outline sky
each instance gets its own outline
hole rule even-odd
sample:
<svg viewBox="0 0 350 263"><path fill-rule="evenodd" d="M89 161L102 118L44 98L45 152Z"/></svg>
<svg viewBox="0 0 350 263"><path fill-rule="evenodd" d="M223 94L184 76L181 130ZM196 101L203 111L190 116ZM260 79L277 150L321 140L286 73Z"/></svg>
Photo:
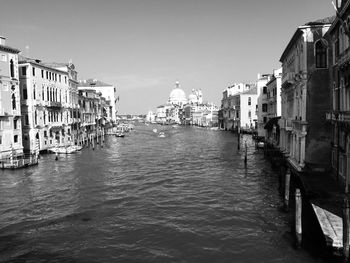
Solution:
<svg viewBox="0 0 350 263"><path fill-rule="evenodd" d="M234 83L256 81L258 73L267 74L280 67L279 58L299 25L335 14L331 0L167 0L1 0L0 17L0 35L6 37L6 45L19 49L26 56L48 62L67 62L72 59L78 73L78 79L93 78L115 86L120 99L117 106L119 114L145 114L149 111L166 102L177 80L188 97L192 89L201 89L204 101L213 102L220 107L223 90Z"/></svg>

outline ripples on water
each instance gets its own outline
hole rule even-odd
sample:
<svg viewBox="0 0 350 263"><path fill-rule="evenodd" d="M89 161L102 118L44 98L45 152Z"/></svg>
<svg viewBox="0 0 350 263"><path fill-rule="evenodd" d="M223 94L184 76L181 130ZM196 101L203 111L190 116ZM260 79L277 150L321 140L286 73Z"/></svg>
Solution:
<svg viewBox="0 0 350 263"><path fill-rule="evenodd" d="M250 138L246 137L248 145L248 168L244 167L242 152L237 151L237 137L231 133L188 127L157 126L166 130L166 138L158 138L150 126L139 126L126 138L108 137L103 148L99 146L94 150L88 148L74 155L60 156L59 161L54 161L54 155L43 155L38 166L16 171L2 171L0 179L0 262L317 262L302 251L296 251L292 248L289 233L289 215L279 213L280 198L277 193L278 184L277 177L261 154L256 151Z"/></svg>

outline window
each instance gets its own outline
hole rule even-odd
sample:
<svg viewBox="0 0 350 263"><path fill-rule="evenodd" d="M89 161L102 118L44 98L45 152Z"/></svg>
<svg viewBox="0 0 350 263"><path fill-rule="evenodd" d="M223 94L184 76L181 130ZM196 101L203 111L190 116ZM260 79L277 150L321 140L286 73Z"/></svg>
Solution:
<svg viewBox="0 0 350 263"><path fill-rule="evenodd" d="M25 125L29 125L29 117L27 113L25 116Z"/></svg>
<svg viewBox="0 0 350 263"><path fill-rule="evenodd" d="M12 109L15 110L16 110L16 99L15 94L12 94Z"/></svg>
<svg viewBox="0 0 350 263"><path fill-rule="evenodd" d="M10 61L10 75L13 79L14 75L14 64L12 58Z"/></svg>
<svg viewBox="0 0 350 263"><path fill-rule="evenodd" d="M21 68L22 70L22 75L25 76L26 75L27 67L23 67Z"/></svg>
<svg viewBox="0 0 350 263"><path fill-rule="evenodd" d="M4 62L8 61L7 60L7 58L6 54L2 54L1 56L1 60Z"/></svg>
<svg viewBox="0 0 350 263"><path fill-rule="evenodd" d="M249 109L248 114L248 118L251 118L251 111Z"/></svg>
<svg viewBox="0 0 350 263"><path fill-rule="evenodd" d="M248 97L248 105L251 105L251 97Z"/></svg>
<svg viewBox="0 0 350 263"><path fill-rule="evenodd" d="M13 120L14 128L15 129L17 129L17 119L15 119Z"/></svg>
<svg viewBox="0 0 350 263"><path fill-rule="evenodd" d="M263 88L263 94L267 94L267 87L265 85Z"/></svg>
<svg viewBox="0 0 350 263"><path fill-rule="evenodd" d="M18 141L18 135L14 135L14 143L17 143Z"/></svg>
<svg viewBox="0 0 350 263"><path fill-rule="evenodd" d="M33 67L32 70L32 75L35 76L35 67Z"/></svg>
<svg viewBox="0 0 350 263"><path fill-rule="evenodd" d="M0 135L0 146L2 143L2 135Z"/></svg>
<svg viewBox="0 0 350 263"><path fill-rule="evenodd" d="M44 131L44 136L46 139L47 135L47 131Z"/></svg>
<svg viewBox="0 0 350 263"><path fill-rule="evenodd" d="M263 122L266 123L267 121L267 117L263 117Z"/></svg>
<svg viewBox="0 0 350 263"><path fill-rule="evenodd" d="M23 99L26 100L28 99L27 88L25 83L23 86Z"/></svg>
<svg viewBox="0 0 350 263"><path fill-rule="evenodd" d="M41 70L41 77L44 78L44 70Z"/></svg>
<svg viewBox="0 0 350 263"><path fill-rule="evenodd" d="M317 41L315 45L315 52L316 68L326 68L327 66L327 46L324 42L326 41L322 39L318 41Z"/></svg>
<svg viewBox="0 0 350 263"><path fill-rule="evenodd" d="M269 106L265 103L263 104L262 105L262 112L267 112L267 106Z"/></svg>

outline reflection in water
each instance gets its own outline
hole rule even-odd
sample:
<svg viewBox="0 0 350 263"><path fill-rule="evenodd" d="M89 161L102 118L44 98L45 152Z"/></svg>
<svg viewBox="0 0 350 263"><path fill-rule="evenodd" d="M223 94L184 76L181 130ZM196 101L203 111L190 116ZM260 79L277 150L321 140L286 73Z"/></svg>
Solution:
<svg viewBox="0 0 350 263"><path fill-rule="evenodd" d="M280 201L277 191L277 177L263 158L261 153L256 152L250 137L243 137L241 151L237 150L237 138L231 133L188 127L175 128L164 126L156 127L165 132L166 138L159 138L151 126L139 126L126 138L107 137L103 149L100 144L93 150L88 148L76 154L60 156L59 161L54 161L54 155L43 155L38 166L16 171L0 171L0 262L38 262L47 260L55 262L246 262L315 262L306 252L293 250L287 237L289 229L288 215L278 212ZM248 146L248 166L244 167L242 149L245 138Z"/></svg>

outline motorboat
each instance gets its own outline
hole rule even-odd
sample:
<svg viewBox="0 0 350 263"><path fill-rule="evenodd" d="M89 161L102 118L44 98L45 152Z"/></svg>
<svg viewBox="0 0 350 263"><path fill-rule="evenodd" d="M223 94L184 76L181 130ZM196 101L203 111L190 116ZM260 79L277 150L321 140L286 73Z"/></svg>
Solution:
<svg viewBox="0 0 350 263"><path fill-rule="evenodd" d="M158 137L165 137L165 133L163 132L159 132Z"/></svg>
<svg viewBox="0 0 350 263"><path fill-rule="evenodd" d="M125 137L125 134L123 133L116 133L116 137Z"/></svg>

